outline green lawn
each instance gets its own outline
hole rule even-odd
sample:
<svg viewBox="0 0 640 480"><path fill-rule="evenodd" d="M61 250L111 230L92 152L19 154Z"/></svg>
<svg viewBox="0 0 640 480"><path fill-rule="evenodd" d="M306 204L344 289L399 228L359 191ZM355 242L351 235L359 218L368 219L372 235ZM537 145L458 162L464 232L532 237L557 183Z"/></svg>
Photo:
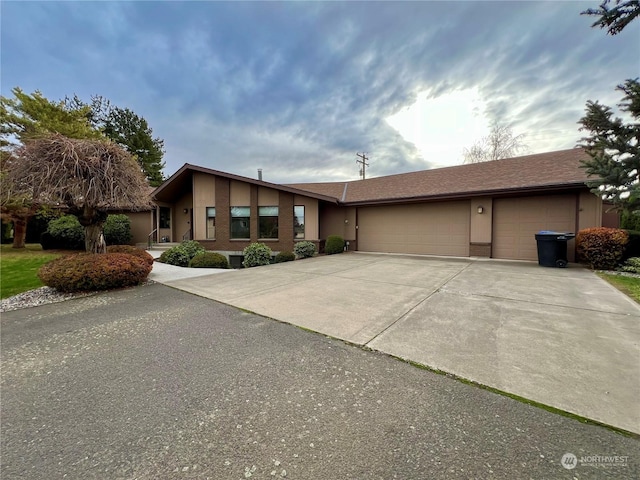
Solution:
<svg viewBox="0 0 640 480"><path fill-rule="evenodd" d="M615 275L601 273L599 275L620 290L636 301L640 303L640 278Z"/></svg>
<svg viewBox="0 0 640 480"><path fill-rule="evenodd" d="M15 295L19 293L43 286L38 277L37 272L41 265L62 255L58 253L44 252L39 244L28 244L25 249L14 249L9 245L0 245L0 300Z"/></svg>

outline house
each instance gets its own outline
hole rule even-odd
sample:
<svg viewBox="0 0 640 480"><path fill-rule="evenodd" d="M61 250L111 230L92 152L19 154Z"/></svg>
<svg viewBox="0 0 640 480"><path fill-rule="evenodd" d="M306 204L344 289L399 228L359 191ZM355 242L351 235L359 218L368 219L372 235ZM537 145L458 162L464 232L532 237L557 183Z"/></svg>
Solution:
<svg viewBox="0 0 640 480"><path fill-rule="evenodd" d="M586 186L587 176L580 162L587 156L581 148L560 151L346 182L275 184L193 165L186 164L152 193L157 206L152 219L143 216L132 221L137 242L145 242L151 230L159 241L178 242L187 239L196 239L208 249L222 252L229 256L241 255L244 247L255 241L265 242L275 251L291 251L296 241L309 240L319 244L331 234L341 235L349 244L349 249L370 252L489 257L505 259L535 260L537 256L534 234L541 230L576 232L583 228L602 225L603 214L602 201ZM569 243L569 261L574 259L574 241Z"/></svg>

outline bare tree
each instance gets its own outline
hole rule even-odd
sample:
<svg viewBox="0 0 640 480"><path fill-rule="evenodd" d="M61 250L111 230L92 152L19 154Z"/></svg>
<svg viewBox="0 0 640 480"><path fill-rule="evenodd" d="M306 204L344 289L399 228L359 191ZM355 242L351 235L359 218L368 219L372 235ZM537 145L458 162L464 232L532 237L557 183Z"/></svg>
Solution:
<svg viewBox="0 0 640 480"><path fill-rule="evenodd" d="M22 203L30 208L46 205L61 209L77 217L85 229L85 247L87 252L104 253L106 249L102 230L109 211L118 210L144 210L150 208L149 186L136 160L122 148L107 139L71 139L58 134L26 141L24 145L16 150L14 156L4 159L0 202L2 206Z"/></svg>
<svg viewBox="0 0 640 480"><path fill-rule="evenodd" d="M499 124L498 122L493 122L489 135L484 137L469 148L465 148L463 152L464 159L464 163L476 163L500 159L513 157L526 152L529 148L523 142L525 134L521 134L514 136L512 130L509 126Z"/></svg>

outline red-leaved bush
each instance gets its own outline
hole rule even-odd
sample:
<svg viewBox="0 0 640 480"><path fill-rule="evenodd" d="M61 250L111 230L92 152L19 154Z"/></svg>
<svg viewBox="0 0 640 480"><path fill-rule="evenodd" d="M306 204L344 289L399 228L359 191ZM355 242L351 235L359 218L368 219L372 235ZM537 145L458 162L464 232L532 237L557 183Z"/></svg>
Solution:
<svg viewBox="0 0 640 480"><path fill-rule="evenodd" d="M44 284L62 292L90 291L112 289L137 285L146 279L153 266L139 256L123 253L89 254L83 253L74 255L65 256L52 261L42 266L37 274Z"/></svg>
<svg viewBox="0 0 640 480"><path fill-rule="evenodd" d="M113 245L107 246L106 253L125 253L137 256L143 260L150 265L153 265L154 259L152 255L145 250L133 246L127 245Z"/></svg>
<svg viewBox="0 0 640 480"><path fill-rule="evenodd" d="M578 259L580 262L587 263L591 268L596 269L607 270L614 269L622 259L629 237L626 231L614 228L598 227L584 229L579 231L576 237L576 244Z"/></svg>

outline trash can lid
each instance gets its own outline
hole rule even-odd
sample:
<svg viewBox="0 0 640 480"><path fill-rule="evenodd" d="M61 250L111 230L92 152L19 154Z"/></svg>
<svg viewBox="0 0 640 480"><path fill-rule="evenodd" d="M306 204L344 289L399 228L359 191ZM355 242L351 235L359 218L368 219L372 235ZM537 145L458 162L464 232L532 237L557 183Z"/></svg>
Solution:
<svg viewBox="0 0 640 480"><path fill-rule="evenodd" d="M547 235L560 235L564 233L554 231L550 231L542 230L543 231L539 231L538 234Z"/></svg>

